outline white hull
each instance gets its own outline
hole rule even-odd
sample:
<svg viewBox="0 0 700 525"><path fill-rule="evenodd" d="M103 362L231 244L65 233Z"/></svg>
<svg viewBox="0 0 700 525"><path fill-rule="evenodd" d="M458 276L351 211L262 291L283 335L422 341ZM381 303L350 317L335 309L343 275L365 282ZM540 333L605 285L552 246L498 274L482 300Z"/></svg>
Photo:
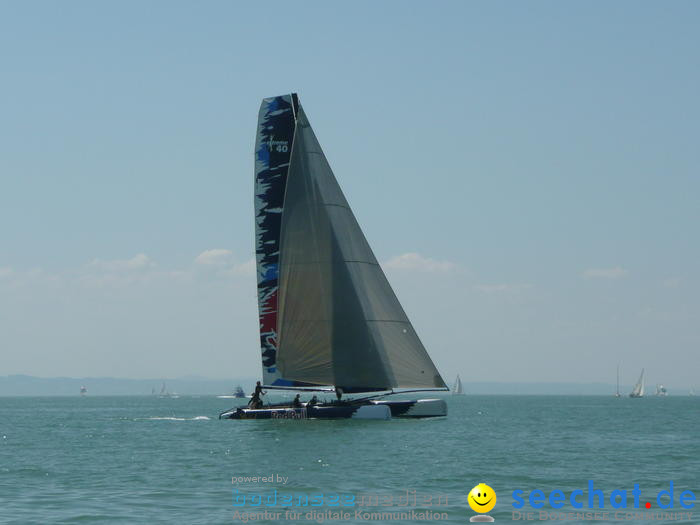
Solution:
<svg viewBox="0 0 700 525"><path fill-rule="evenodd" d="M447 406L444 400L440 399L420 399L407 402L383 400L371 401L376 405L389 405L392 409L392 414L396 417L414 417L418 418L427 417L439 417L447 415ZM403 405L405 403L405 411Z"/></svg>

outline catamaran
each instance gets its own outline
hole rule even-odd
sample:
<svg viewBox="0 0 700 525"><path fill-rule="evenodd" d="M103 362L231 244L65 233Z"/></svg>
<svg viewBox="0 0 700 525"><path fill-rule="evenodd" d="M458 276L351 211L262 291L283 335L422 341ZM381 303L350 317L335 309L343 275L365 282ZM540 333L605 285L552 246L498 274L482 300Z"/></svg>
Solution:
<svg viewBox="0 0 700 525"><path fill-rule="evenodd" d="M640 398L644 396L645 382L644 374L645 372L643 368L640 376L632 391L629 395L629 397L634 398Z"/></svg>
<svg viewBox="0 0 700 525"><path fill-rule="evenodd" d="M463 395L464 393L462 383L459 374L458 374L455 381L454 385L452 389L452 394L455 395Z"/></svg>
<svg viewBox="0 0 700 525"><path fill-rule="evenodd" d="M225 419L318 418L388 419L393 416L414 417L446 416L447 411L444 399L386 400L387 395L416 391L448 391L447 387L402 308L359 226L319 144L296 94L265 98L260 108L255 151L255 221L258 297L263 389L336 393L333 401L284 403L262 406L255 393L250 407L233 408L219 415ZM355 399L343 398L343 394L363 394Z"/></svg>

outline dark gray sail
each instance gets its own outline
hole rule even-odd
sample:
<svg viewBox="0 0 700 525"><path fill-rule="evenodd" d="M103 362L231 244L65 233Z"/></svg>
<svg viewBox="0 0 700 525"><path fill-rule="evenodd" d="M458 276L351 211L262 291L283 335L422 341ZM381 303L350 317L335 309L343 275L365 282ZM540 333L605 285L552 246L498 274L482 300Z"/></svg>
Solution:
<svg viewBox="0 0 700 525"><path fill-rule="evenodd" d="M398 388L447 388L403 310L363 234L336 180L301 106L298 107L282 212L279 243L279 292L277 316L277 367L286 380L323 385L336 385L348 390L365 391Z"/></svg>

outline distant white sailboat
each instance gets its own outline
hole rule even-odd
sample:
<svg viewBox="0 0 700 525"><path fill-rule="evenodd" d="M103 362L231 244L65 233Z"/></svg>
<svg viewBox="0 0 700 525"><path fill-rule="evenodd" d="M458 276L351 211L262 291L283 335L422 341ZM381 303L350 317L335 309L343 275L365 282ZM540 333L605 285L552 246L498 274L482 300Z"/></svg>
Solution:
<svg viewBox="0 0 700 525"><path fill-rule="evenodd" d="M455 395L463 395L464 393L462 383L458 373L454 385L452 389L452 394Z"/></svg>
<svg viewBox="0 0 700 525"><path fill-rule="evenodd" d="M640 398L644 396L645 384L645 371L643 368L641 374L637 382L634 387L633 391L629 395L629 397L634 398Z"/></svg>
<svg viewBox="0 0 700 525"><path fill-rule="evenodd" d="M176 392L170 393L167 389L165 384L163 381L159 397L162 398L168 398L175 399L179 398L179 396Z"/></svg>
<svg viewBox="0 0 700 525"><path fill-rule="evenodd" d="M656 396L663 397L667 396L668 395L667 390L662 384L657 384L656 387Z"/></svg>
<svg viewBox="0 0 700 525"><path fill-rule="evenodd" d="M80 395L82 396L86 395L87 391L87 388L85 386L81 386L80 389Z"/></svg>
<svg viewBox="0 0 700 525"><path fill-rule="evenodd" d="M693 388L691 388L689 392L689 396L695 396L695 392Z"/></svg>
<svg viewBox="0 0 700 525"><path fill-rule="evenodd" d="M617 374L616 391L615 396L616 398L620 398L621 396L619 388L619 365L618 363L617 370Z"/></svg>

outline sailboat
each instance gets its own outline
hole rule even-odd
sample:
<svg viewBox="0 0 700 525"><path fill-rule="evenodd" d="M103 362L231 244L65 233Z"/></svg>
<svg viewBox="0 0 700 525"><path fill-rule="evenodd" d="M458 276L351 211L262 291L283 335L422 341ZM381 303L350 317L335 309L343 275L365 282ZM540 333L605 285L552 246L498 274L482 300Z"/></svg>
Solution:
<svg viewBox="0 0 700 525"><path fill-rule="evenodd" d="M344 196L295 93L263 99L259 114L255 155L255 224L258 297L263 389L270 390L320 391L336 395L334 401L283 403L261 407L255 396L250 404L258 408L234 408L220 414L220 418L239 419L294 418L331 418L389 419L393 416L414 417L444 416L448 412L443 399L389 400L385 396L409 391L448 390L390 286ZM342 398L346 394L364 394L356 399Z"/></svg>
<svg viewBox="0 0 700 525"><path fill-rule="evenodd" d="M179 395L175 392L170 393L167 389L165 384L163 381L159 397L162 398L168 398L175 399L179 398Z"/></svg>
<svg viewBox="0 0 700 525"><path fill-rule="evenodd" d="M634 398L640 398L644 396L644 390L645 386L644 379L645 372L643 368L640 376L632 391L629 395L629 397Z"/></svg>
<svg viewBox="0 0 700 525"><path fill-rule="evenodd" d="M85 395L87 394L87 389L84 385L80 387L80 395L84 396Z"/></svg>
<svg viewBox="0 0 700 525"><path fill-rule="evenodd" d="M245 392L239 384L234 390L232 394L230 395L220 395L216 396L217 398L226 399L234 398L238 399L242 399L251 396L246 396Z"/></svg>
<svg viewBox="0 0 700 525"><path fill-rule="evenodd" d="M656 391L655 395L658 397L666 397L668 394L666 387L662 384L657 384L656 387Z"/></svg>
<svg viewBox="0 0 700 525"><path fill-rule="evenodd" d="M454 385L452 389L452 394L455 395L463 395L464 393L462 383L459 374L458 374L455 381Z"/></svg>
<svg viewBox="0 0 700 525"><path fill-rule="evenodd" d="M616 398L620 398L621 396L619 386L619 363L617 367L616 382L616 391L615 396Z"/></svg>

